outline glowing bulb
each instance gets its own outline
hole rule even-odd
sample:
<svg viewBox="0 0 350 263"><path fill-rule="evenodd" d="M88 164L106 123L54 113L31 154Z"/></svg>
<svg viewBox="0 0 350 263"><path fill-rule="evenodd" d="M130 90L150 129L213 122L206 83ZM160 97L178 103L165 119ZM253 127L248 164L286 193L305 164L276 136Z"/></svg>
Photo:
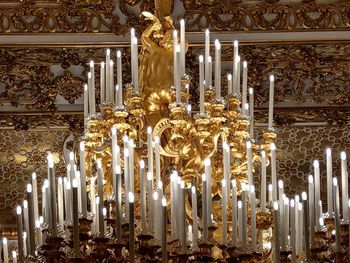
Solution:
<svg viewBox="0 0 350 263"><path fill-rule="evenodd" d="M210 166L211 162L209 158L206 158L204 161L204 165L206 166Z"/></svg>
<svg viewBox="0 0 350 263"><path fill-rule="evenodd" d="M233 179L232 182L232 187L236 188L237 187L237 183L236 179Z"/></svg>
<svg viewBox="0 0 350 263"><path fill-rule="evenodd" d="M237 49L238 45L238 41L236 40L234 40L234 47L236 47Z"/></svg>
<svg viewBox="0 0 350 263"><path fill-rule="evenodd" d="M228 81L231 81L232 79L232 74L228 74L227 77Z"/></svg>
<svg viewBox="0 0 350 263"><path fill-rule="evenodd" d="M78 186L78 180L74 178L72 181L72 184L73 188L77 188Z"/></svg>
<svg viewBox="0 0 350 263"><path fill-rule="evenodd" d="M266 158L266 152L263 150L261 153L262 157L265 158Z"/></svg>
<svg viewBox="0 0 350 263"><path fill-rule="evenodd" d="M273 205L274 210L276 210L277 212L278 208L278 202L274 202Z"/></svg>
<svg viewBox="0 0 350 263"><path fill-rule="evenodd" d="M105 63L103 62L101 62L101 68L104 69L105 67Z"/></svg>
<svg viewBox="0 0 350 263"><path fill-rule="evenodd" d="M98 169L102 169L102 164L101 159L98 159L97 162L97 167Z"/></svg>
<svg viewBox="0 0 350 263"><path fill-rule="evenodd" d="M110 54L110 49L106 49L106 53L108 57Z"/></svg>
<svg viewBox="0 0 350 263"><path fill-rule="evenodd" d="M32 175L32 180L36 180L36 178L37 176L35 172L33 172Z"/></svg>
<svg viewBox="0 0 350 263"><path fill-rule="evenodd" d="M114 125L111 129L111 132L112 136L116 136L117 132L117 130L115 126Z"/></svg>
<svg viewBox="0 0 350 263"><path fill-rule="evenodd" d="M204 61L203 56L204 55L200 55L199 58L199 62L202 63L203 63L203 59Z"/></svg>
<svg viewBox="0 0 350 263"><path fill-rule="evenodd" d="M278 186L279 188L283 188L283 181L281 180L278 181Z"/></svg>
<svg viewBox="0 0 350 263"><path fill-rule="evenodd" d="M327 156L331 156L331 149L329 148L326 149L326 154Z"/></svg>
<svg viewBox="0 0 350 263"><path fill-rule="evenodd" d="M154 178L153 177L152 172L147 172L147 180L150 181Z"/></svg>
<svg viewBox="0 0 350 263"><path fill-rule="evenodd" d="M153 198L155 201L158 200L158 192L156 191L154 192L153 193Z"/></svg>
<svg viewBox="0 0 350 263"><path fill-rule="evenodd" d="M274 82L274 78L275 80L274 75L270 75L269 80L270 78L270 82Z"/></svg>
<svg viewBox="0 0 350 263"><path fill-rule="evenodd" d="M22 213L22 209L21 206L17 206L16 211L17 215L20 215Z"/></svg>
<svg viewBox="0 0 350 263"><path fill-rule="evenodd" d="M290 202L290 206L293 207L295 206L295 202L294 199L291 199Z"/></svg>
<svg viewBox="0 0 350 263"><path fill-rule="evenodd" d="M244 61L243 64L243 66L246 70L247 66L247 61Z"/></svg>
<svg viewBox="0 0 350 263"><path fill-rule="evenodd" d="M84 141L81 141L79 145L80 146L80 150L81 152L85 151L85 146Z"/></svg>
<svg viewBox="0 0 350 263"><path fill-rule="evenodd" d="M276 147L274 143L271 143L270 146L271 151L275 151L276 149Z"/></svg>
<svg viewBox="0 0 350 263"><path fill-rule="evenodd" d="M194 195L196 192L196 187L194 186L191 187L191 191Z"/></svg>
<svg viewBox="0 0 350 263"><path fill-rule="evenodd" d="M120 58L121 56L121 51L119 49L117 52L117 57Z"/></svg>
<svg viewBox="0 0 350 263"><path fill-rule="evenodd" d="M58 184L61 185L62 185L63 182L62 177L59 177L58 180Z"/></svg>
<svg viewBox="0 0 350 263"><path fill-rule="evenodd" d="M302 200L305 200L303 201L307 200L307 195L305 191L303 192L302 193Z"/></svg>
<svg viewBox="0 0 350 263"><path fill-rule="evenodd" d="M94 67L94 61L91 60L90 63L90 68Z"/></svg>
<svg viewBox="0 0 350 263"><path fill-rule="evenodd" d="M204 174L202 174L202 180L203 182L206 181L206 175Z"/></svg>
<svg viewBox="0 0 350 263"><path fill-rule="evenodd" d="M28 193L31 193L32 191L32 185L31 184L27 184L27 185L26 189Z"/></svg>
<svg viewBox="0 0 350 263"><path fill-rule="evenodd" d="M314 168L318 169L319 167L319 161L318 160L314 160L313 164L314 166Z"/></svg>
<svg viewBox="0 0 350 263"><path fill-rule="evenodd" d="M312 184L314 183L313 176L311 175L309 175L308 178L309 183Z"/></svg>
<svg viewBox="0 0 350 263"><path fill-rule="evenodd" d="M341 153L341 160L346 160L346 154L343 150Z"/></svg>
<svg viewBox="0 0 350 263"><path fill-rule="evenodd" d="M147 133L150 134L152 133L152 127L148 126L147 129Z"/></svg>
<svg viewBox="0 0 350 263"><path fill-rule="evenodd" d="M336 186L338 185L337 178L335 176L333 179L333 185Z"/></svg>
<svg viewBox="0 0 350 263"><path fill-rule="evenodd" d="M144 160L141 160L140 163L140 168L143 169L145 168L145 164Z"/></svg>
<svg viewBox="0 0 350 263"><path fill-rule="evenodd" d="M161 201L163 207L167 206L166 205L166 199L164 196Z"/></svg>

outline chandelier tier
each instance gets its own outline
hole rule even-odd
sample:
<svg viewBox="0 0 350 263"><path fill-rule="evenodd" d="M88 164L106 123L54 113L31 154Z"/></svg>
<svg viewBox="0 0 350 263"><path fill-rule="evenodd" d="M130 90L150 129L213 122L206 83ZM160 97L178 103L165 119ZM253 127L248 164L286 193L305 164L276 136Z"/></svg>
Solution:
<svg viewBox="0 0 350 263"><path fill-rule="evenodd" d="M228 74L228 93L224 98L221 93L221 48L219 40L215 40L215 60L213 64L210 55L210 33L205 31L205 54L198 57L199 77L199 112L191 112L189 90L195 85L186 73L185 63L186 45L184 20L180 21L180 39L173 28L171 17L158 17L146 12L144 14L152 23L141 36L141 51L138 55L138 40L132 28L131 33L131 84L122 85L122 51L116 51L116 79L111 50L106 50L106 61L100 64L100 102L96 113L95 84L95 63L91 61L87 84L84 88L84 108L85 132L70 154L65 177L56 177L52 155L48 154L48 177L42 187L42 202L40 214L36 174L27 188L26 203L17 207L18 248L13 257L13 262L19 258L20 262L248 262L293 262L332 259L344 259L349 215L347 200L346 156L342 155L342 204L342 216L344 220L340 220L339 188L336 177L332 180L331 153L327 150L327 186L328 210L324 215L320 203L320 173L318 162L314 163L315 174L309 178L309 192L289 199L284 192L283 181L277 181L275 134L273 127L273 109L274 77L270 76L270 90L268 124L260 142L254 138L254 116L253 89L247 87L248 64L240 61L237 40L233 44L234 52L232 74ZM254 182L253 174L257 172L254 167L261 167L260 182ZM271 184L267 183L267 168L270 172ZM256 197L255 187L260 187L260 197ZM213 86L212 70L213 65L215 70ZM5 263L8 258L7 249Z"/></svg>

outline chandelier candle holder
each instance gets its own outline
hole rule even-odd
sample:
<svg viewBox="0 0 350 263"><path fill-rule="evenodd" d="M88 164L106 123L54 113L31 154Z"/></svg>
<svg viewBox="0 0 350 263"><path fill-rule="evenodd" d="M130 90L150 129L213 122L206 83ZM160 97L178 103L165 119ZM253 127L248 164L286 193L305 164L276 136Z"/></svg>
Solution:
<svg viewBox="0 0 350 263"><path fill-rule="evenodd" d="M185 62L186 56L185 21L180 20L180 34L167 25L170 20L144 12L151 23L138 40L135 30L131 29L131 83L122 84L122 50L115 51L116 63L112 60L115 52L107 48L105 61L100 63L100 81L95 78L95 61L89 62L88 84L84 86L84 109L85 131L69 155L66 176L57 177L51 152L47 155L48 175L42 187L42 208L39 212L36 174L28 186L26 198L29 208L17 206L18 242L18 259L25 262L225 262L322 262L326 259L342 260L349 256L349 210L346 153L341 153L341 197L337 178L333 177L331 149L327 149L327 210L324 214L320 205L320 163L314 162L314 175L309 177L308 192L291 198L285 195L283 181L278 181L276 159L276 133L273 127L274 75L270 76L268 124L260 142L254 138L254 90L248 86L249 64L240 60L238 41L233 42L232 72L228 76L228 95L221 94L221 43L215 39L214 83L213 87L210 31L205 30L205 54L198 57L199 83L192 83L186 72ZM190 112L189 89L197 87L199 91L199 112ZM100 102L95 97L97 80L100 84ZM260 181L254 182L257 167L261 167ZM5 262L9 262L7 248L3 245ZM27 235L27 242L23 240L24 229ZM256 196L256 188L260 188L260 196ZM271 177L267 175L267 169L271 170Z"/></svg>

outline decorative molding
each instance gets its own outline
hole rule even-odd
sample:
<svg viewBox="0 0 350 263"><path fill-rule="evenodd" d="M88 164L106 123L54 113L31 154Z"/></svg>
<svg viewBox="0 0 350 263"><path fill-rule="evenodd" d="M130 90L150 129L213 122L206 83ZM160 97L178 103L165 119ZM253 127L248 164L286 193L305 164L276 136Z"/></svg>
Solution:
<svg viewBox="0 0 350 263"><path fill-rule="evenodd" d="M221 1L183 0L177 3L177 10L184 10L184 12L177 15L175 19L183 17L187 20L187 30L193 32L200 31L208 27L216 31L299 31L322 30L350 30L350 5L345 2L329 4L304 3L302 2L287 4L276 1L253 1L227 0ZM42 2L30 0L19 3L8 5L4 4L0 5L0 34L45 33L110 33L120 35L124 35L128 33L130 27L135 27L137 31L141 32L148 26L140 12L145 10L154 12L154 0L122 0L116 5L114 1L102 0L81 0L77 1L67 0Z"/></svg>

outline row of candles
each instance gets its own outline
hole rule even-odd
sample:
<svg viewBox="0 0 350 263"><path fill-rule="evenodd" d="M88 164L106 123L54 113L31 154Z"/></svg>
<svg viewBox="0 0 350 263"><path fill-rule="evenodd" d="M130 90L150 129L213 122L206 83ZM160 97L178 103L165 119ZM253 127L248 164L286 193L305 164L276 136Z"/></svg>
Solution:
<svg viewBox="0 0 350 263"><path fill-rule="evenodd" d="M84 142L80 143L80 170L77 169L72 152L65 179L55 177L54 166L51 153L48 157L48 177L42 185L42 212L39 218L37 183L35 172L32 178L32 183L27 185L26 198L22 206L17 206L18 246L18 255L20 262L26 254L34 254L36 245L42 245L43 239L42 230L47 227L56 235L68 225L73 225L73 235L75 252L79 254L79 217L86 218L88 214L87 207L87 199L85 169L85 155ZM274 234L275 240L276 262L278 262L279 249L286 250L291 248L293 257L303 252L309 255L310 246L315 240L315 231L323 228L324 217L320 196L320 168L318 160L314 162L314 175L308 177L308 194L305 192L290 199L284 194L283 181L276 181L276 146L271 143L271 184L266 188L266 155L264 150L261 154L261 183L260 210L265 211L267 202L272 202L275 212L275 223L279 223ZM199 233L204 241L208 240L208 228L213 224L211 159L205 159L202 180L202 220L198 219L197 202L198 186L185 184L175 170L170 176L170 194L169 199L171 210L170 226L172 237L180 239L183 249L186 250L186 240L190 238L193 247L197 247ZM256 214L257 210L255 192L252 171L251 144L247 141L248 184L241 184L242 195L239 201L237 180L233 179L229 171L230 155L229 145L223 142L223 179L221 184L222 208L222 243L228 243L228 202L232 203L232 239L234 244L242 247L243 253L247 252L249 235L251 239L251 244L253 251L257 250ZM166 249L166 208L167 202L160 173L159 137L152 138L151 128L148 128L148 157L147 174L145 161L141 160L139 165L141 222L141 233L149 232L158 240L163 240L163 249ZM130 234L135 233L134 203L135 197L134 180L134 141L124 136L124 148L123 155L125 166L122 172L120 147L117 143L116 130L112 129L113 166L115 174L113 183L114 195L107 198L115 198L116 205L116 228L117 238L121 238L122 215L125 214L125 219L130 225ZM341 214L343 220L348 221L349 211L347 194L348 186L347 169L345 152L341 152L341 177L342 201L340 205L339 187L337 179L332 177L332 163L331 150L327 149L326 154L327 176L327 185L330 181L332 187L331 192L327 192L327 200L334 200L328 207L328 212L335 215L336 229L336 244L340 247L340 230ZM90 206L93 217L92 232L96 234L105 234L108 230L105 223L108 208L104 207L103 172L101 162L97 161L97 176L90 178ZM185 198L187 188L191 188L193 227L187 236ZM251 206L251 233L247 233L248 206ZM204 229L199 232L198 225L201 220ZM97 179L97 193L94 191ZM122 201L122 187L125 193ZM259 246L264 245L259 240ZM153 154L155 163L153 168ZM122 202L125 208L124 214Z"/></svg>
<svg viewBox="0 0 350 263"><path fill-rule="evenodd" d="M232 74L227 74L228 84L228 95L235 95L242 99L242 103L241 110L243 115L249 115L251 119L250 130L250 135L253 139L254 117L254 98L253 89L248 87L247 83L248 79L248 64L245 60L241 64L241 58L238 51L238 41L234 41L233 46L234 52ZM116 79L117 84L114 86L115 81L114 66L113 60L111 60L111 50L107 48L105 62L100 62L100 102L108 101L113 103L120 109L122 109L123 103L122 54L120 50L116 50ZM180 39L179 41L177 29L173 31L173 85L176 91L176 104L182 104L181 97L181 79L185 74L185 29L184 20L180 21ZM206 86L212 86L213 76L213 67L212 58L210 54L210 35L209 30L205 30L205 56L199 55L199 89L200 93L199 110L199 115L205 115L204 98L204 94ZM88 83L84 87L84 116L86 121L89 114L94 114L96 110L95 93L95 63L91 61L88 76ZM131 28L131 67L132 83L136 92L139 92L138 73L138 40L135 34L135 30ZM221 45L219 40L215 39L214 43L215 51L215 61L214 65L215 75L214 81L215 97L217 101L221 101L221 73L222 69L221 60ZM269 80L270 84L269 88L268 125L269 130L273 128L274 80L276 79L271 74ZM247 102L247 97L249 97L249 105Z"/></svg>

